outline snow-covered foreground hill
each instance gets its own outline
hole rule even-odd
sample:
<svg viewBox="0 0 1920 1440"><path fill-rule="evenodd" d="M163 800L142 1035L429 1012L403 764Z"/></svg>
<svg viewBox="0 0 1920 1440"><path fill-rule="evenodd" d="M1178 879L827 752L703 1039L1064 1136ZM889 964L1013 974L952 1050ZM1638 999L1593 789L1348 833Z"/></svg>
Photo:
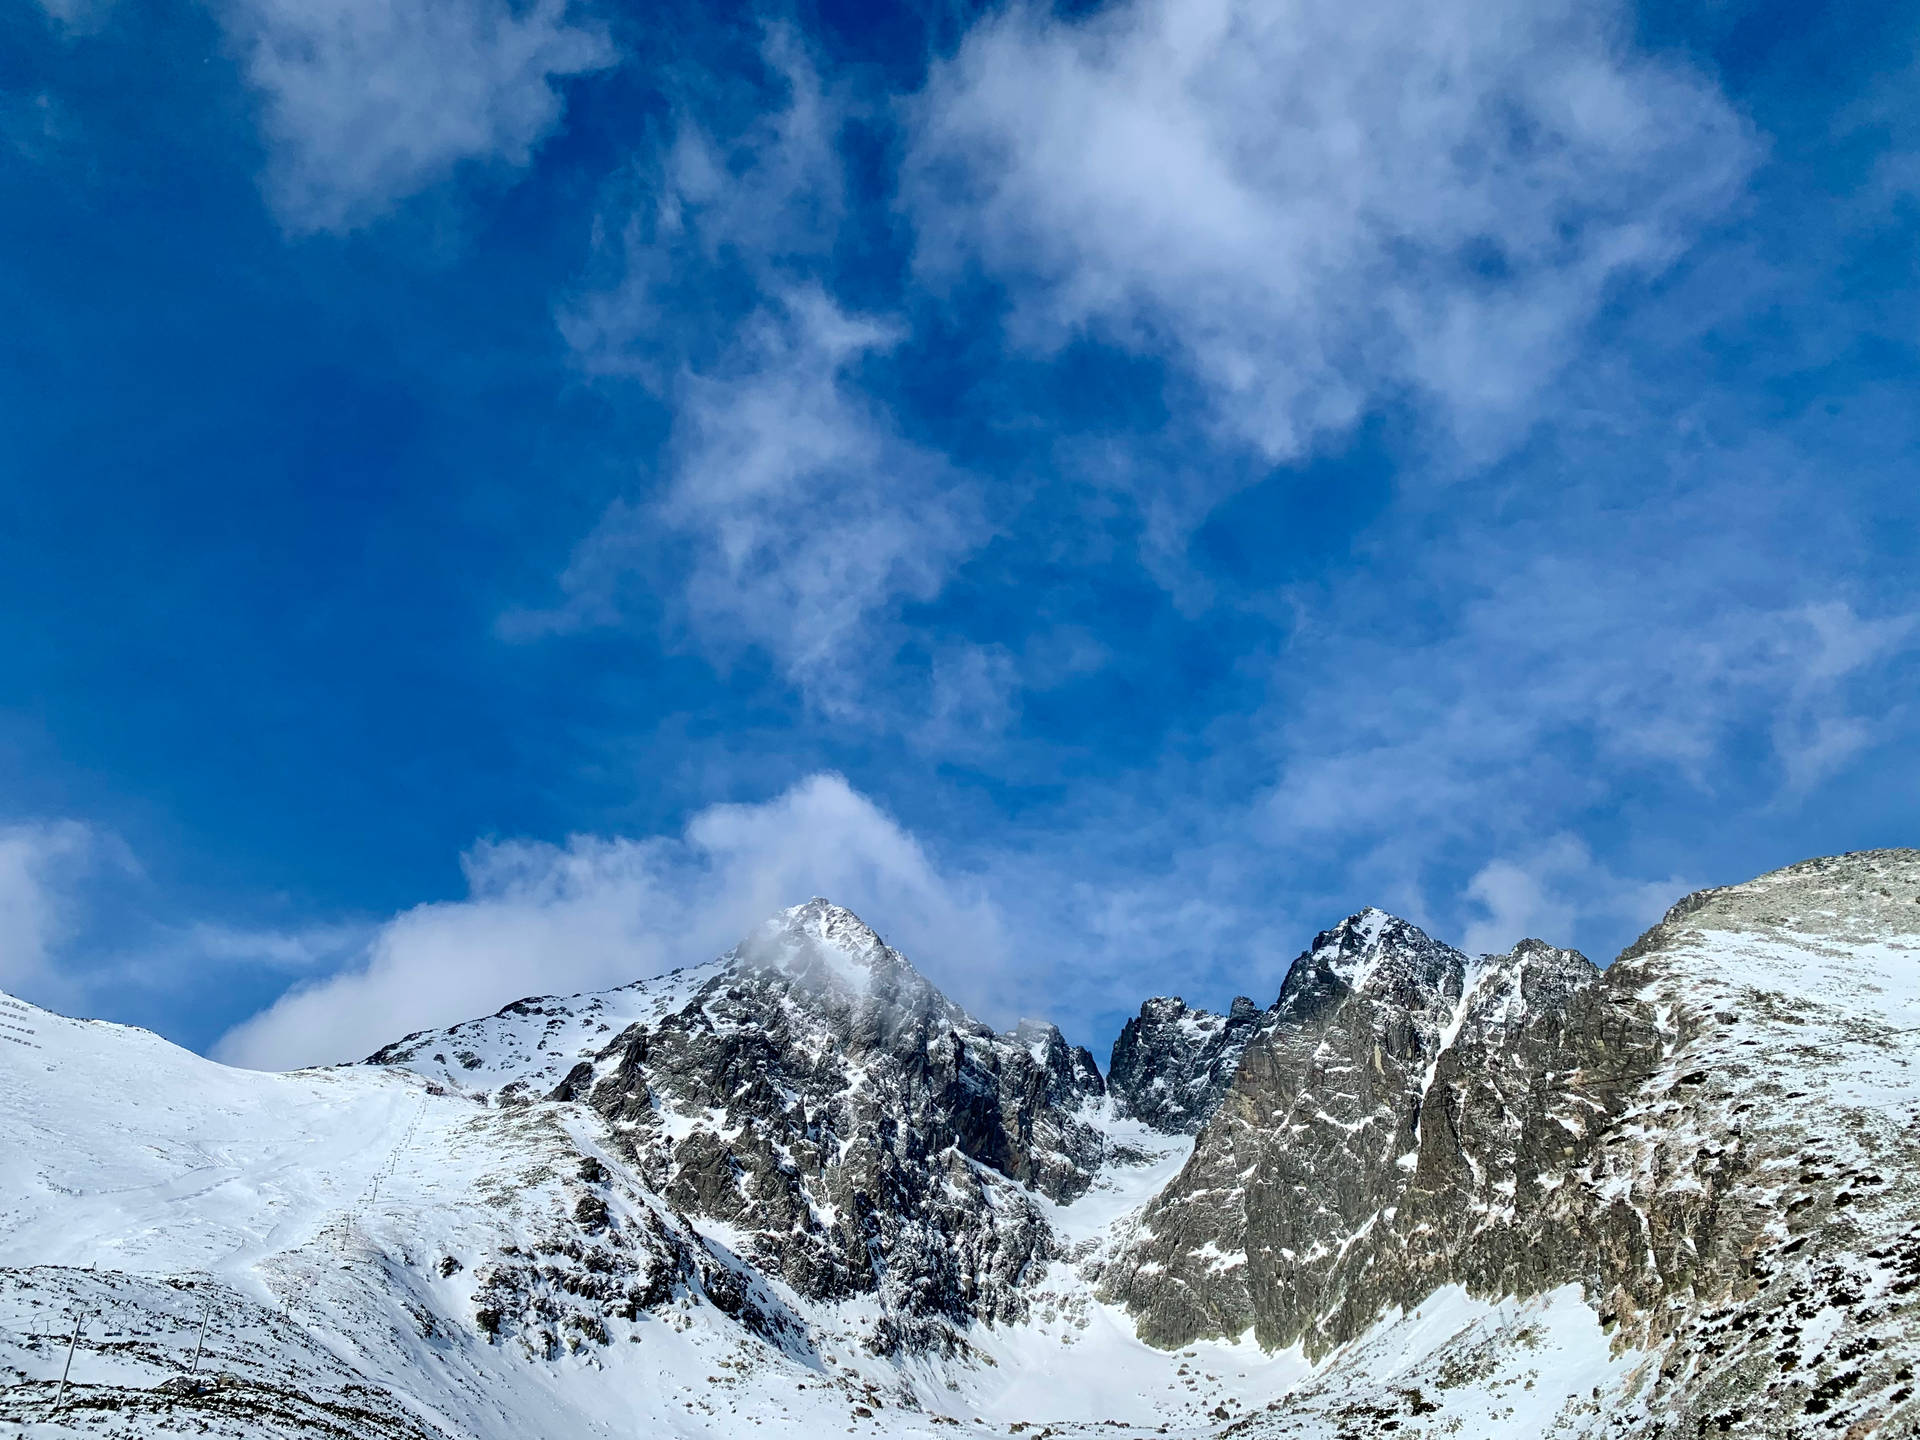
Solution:
<svg viewBox="0 0 1920 1440"><path fill-rule="evenodd" d="M19 1434L437 1437L501 1440L627 1435L1481 1436L1706 1434L1888 1436L1917 1433L1912 1377L1920 1333L1920 854L1885 852L1805 865L1686 901L1603 976L1546 947L1472 961L1373 911L1320 938L1275 1007L1227 1026L1159 1003L1131 1030L1124 1090L1043 1025L998 1035L966 1016L844 910L798 906L722 960L601 995L521 1002L487 1019L398 1043L364 1065L274 1075L223 1068L136 1029L60 1017L0 996L0 1422ZM1303 1339L1269 1353L1255 1336L1290 1323Z"/></svg>

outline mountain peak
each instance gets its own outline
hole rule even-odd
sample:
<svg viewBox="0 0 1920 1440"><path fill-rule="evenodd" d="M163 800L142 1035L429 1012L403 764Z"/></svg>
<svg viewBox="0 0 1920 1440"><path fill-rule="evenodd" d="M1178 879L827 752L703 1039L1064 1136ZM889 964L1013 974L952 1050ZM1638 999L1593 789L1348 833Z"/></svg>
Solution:
<svg viewBox="0 0 1920 1440"><path fill-rule="evenodd" d="M1456 976L1465 970L1465 956L1427 935L1414 924L1375 907L1366 907L1317 937L1307 956L1355 991L1371 989L1379 982L1413 979L1430 983L1449 973Z"/></svg>
<svg viewBox="0 0 1920 1440"><path fill-rule="evenodd" d="M1232 1082L1243 1054L1258 1032L1265 1013L1246 996L1235 997L1227 1015L1189 1008L1178 996L1148 998L1126 1023L1112 1048L1107 1086L1119 1112L1163 1132L1193 1134L1205 1123Z"/></svg>
<svg viewBox="0 0 1920 1440"><path fill-rule="evenodd" d="M861 945L878 945L883 943L877 932L854 912L825 897L815 896L802 903L788 907L769 919L767 925L805 929L813 933L830 934Z"/></svg>
<svg viewBox="0 0 1920 1440"><path fill-rule="evenodd" d="M779 978L800 995L809 995L835 1006L850 1000L876 1006L905 1025L913 1016L960 1030L992 1033L949 997L857 915L821 896L773 914L719 961L722 968L744 978L754 975Z"/></svg>
<svg viewBox="0 0 1920 1440"><path fill-rule="evenodd" d="M750 968L780 970L799 980L862 994L867 991L876 975L883 973L917 974L906 959L886 944L876 931L852 911L819 896L776 913L745 938L727 959Z"/></svg>

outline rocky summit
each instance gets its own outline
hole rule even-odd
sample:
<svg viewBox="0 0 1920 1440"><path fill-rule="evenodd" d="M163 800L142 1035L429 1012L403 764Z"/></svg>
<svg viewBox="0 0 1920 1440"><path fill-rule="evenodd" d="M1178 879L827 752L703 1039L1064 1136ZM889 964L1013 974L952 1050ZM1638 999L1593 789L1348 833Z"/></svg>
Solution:
<svg viewBox="0 0 1920 1440"><path fill-rule="evenodd" d="M952 1347L957 1324L1018 1321L1026 1312L1019 1277L1051 1258L1054 1240L1035 1198L1068 1202L1089 1188L1105 1157L1107 1138L1091 1113L1105 1086L1090 1053L1067 1045L1056 1026L1030 1023L1003 1035L965 1014L851 912L817 898L776 918L719 961L605 998L522 1001L486 1021L390 1045L367 1063L409 1067L467 1091L485 1084L499 1103L583 1103L606 1122L610 1142L636 1175L672 1206L725 1224L741 1254L810 1303L871 1295L878 1301L870 1344L883 1351Z"/></svg>
<svg viewBox="0 0 1920 1440"><path fill-rule="evenodd" d="M1143 1002L1138 1016L1127 1021L1112 1048L1107 1084L1117 1112L1169 1133L1193 1134L1211 1116L1236 1073L1242 1053L1259 1028L1262 1013L1250 998L1239 996L1225 1015L1188 1008L1180 997L1156 997Z"/></svg>
<svg viewBox="0 0 1920 1440"><path fill-rule="evenodd" d="M1473 957L1382 911L1364 910L1314 937L1266 1007L1242 996L1223 1014L1149 998L1115 1040L1106 1072L1048 1023L997 1031L967 1014L854 914L819 898L778 915L721 958L600 994L522 999L490 1016L400 1039L360 1065L273 1075L225 1069L123 1026L67 1019L6 998L0 1072L0 1415L25 1435L363 1436L413 1440L739 1434L1151 1436L1892 1437L1920 1432L1920 852L1887 850L1818 860L1685 900L1608 967L1539 939Z"/></svg>
<svg viewBox="0 0 1920 1440"><path fill-rule="evenodd" d="M1316 1357L1353 1339L1390 1308L1406 1308L1449 1281L1496 1293L1534 1294L1553 1287L1540 1252L1555 1239L1547 1198L1580 1163L1629 1082L1655 1065L1661 1040L1643 1003L1616 1003L1596 967L1577 953L1526 940L1509 955L1474 960L1381 911L1367 911L1324 933L1297 959L1180 1176L1148 1204L1136 1239L1109 1274L1104 1291L1139 1316L1142 1336L1167 1346L1251 1329L1268 1349L1301 1344Z"/></svg>

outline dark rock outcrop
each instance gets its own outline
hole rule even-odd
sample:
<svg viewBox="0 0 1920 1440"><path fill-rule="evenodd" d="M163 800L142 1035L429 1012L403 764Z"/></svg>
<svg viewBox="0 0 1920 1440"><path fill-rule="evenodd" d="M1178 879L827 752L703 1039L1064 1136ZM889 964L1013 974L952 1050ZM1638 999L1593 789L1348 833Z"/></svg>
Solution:
<svg viewBox="0 0 1920 1440"><path fill-rule="evenodd" d="M1811 860L1738 885L1688 895L1597 979L1566 953L1530 942L1485 970L1422 1103L1415 1176L1371 1233L1352 1242L1374 1252L1371 1274L1339 1258L1323 1268L1351 1276L1342 1296L1300 1332L1311 1350L1353 1330L1371 1305L1405 1305L1450 1278L1490 1301L1576 1284L1622 1353L1638 1357L1613 1389L1571 1399L1553 1432L1643 1440L1682 1435L1745 1434L1780 1440L1920 1434L1920 1187L1920 1062L1920 850L1884 850ZM1299 1318L1256 1295L1256 1325L1277 1342ZM1247 1433L1277 1436L1297 1433L1278 1418Z"/></svg>
<svg viewBox="0 0 1920 1440"><path fill-rule="evenodd" d="M478 1068L503 1100L531 1093L586 1103L602 1115L637 1172L673 1207L729 1225L745 1257L811 1301L875 1295L884 1309L875 1344L938 1347L953 1343L951 1326L1023 1315L1022 1276L1051 1257L1054 1237L1029 1192L1063 1203L1085 1191L1105 1157L1105 1134L1088 1110L1106 1090L1094 1060L1051 1025L1030 1021L1003 1035L970 1017L849 911L818 899L781 914L713 965L633 988L665 987L673 998L596 1042L554 1083L533 1081L567 1063L547 1047L585 1014L617 1014L619 993L570 1001L533 998L503 1009L485 1043L505 1060ZM435 1037L410 1037L375 1060L403 1064L446 1049Z"/></svg>
<svg viewBox="0 0 1920 1440"><path fill-rule="evenodd" d="M1561 1231L1551 1195L1658 1057L1658 1040L1644 1007L1616 1002L1586 958L1533 941L1479 963L1381 911L1366 911L1323 934L1292 966L1278 999L1181 1175L1147 1207L1136 1238L1105 1278L1105 1291L1134 1310L1143 1338L1164 1346L1248 1329L1268 1348L1302 1343L1315 1356L1357 1336L1390 1307L1414 1304L1442 1284L1458 1281L1487 1293L1533 1293L1553 1282L1591 1236Z"/></svg>
<svg viewBox="0 0 1920 1440"><path fill-rule="evenodd" d="M1235 997L1228 1014L1189 1009L1179 997L1158 997L1144 1001L1138 1016L1128 1020L1112 1048L1107 1084L1117 1112L1167 1133L1195 1134L1217 1106L1232 1081L1245 1048L1259 1028L1265 1013L1246 997Z"/></svg>
<svg viewBox="0 0 1920 1440"><path fill-rule="evenodd" d="M1506 955L1472 958L1379 911L1363 911L1316 938L1266 1011L1241 1001L1224 1017L1150 1000L1117 1041L1109 1080L1047 1024L997 1034L964 1014L850 914L818 900L785 914L719 963L601 997L521 1002L489 1020L390 1046L381 1063L414 1064L451 1091L591 1104L639 1182L674 1212L721 1221L743 1260L785 1279L804 1301L874 1297L876 1348L961 1348L966 1324L1020 1318L1049 1259L1066 1257L1034 1196L1071 1203L1120 1152L1105 1114L1196 1137L1184 1168L1138 1212L1070 1251L1080 1276L1132 1312L1141 1336L1160 1347L1241 1334L1321 1358L1451 1284L1490 1302L1575 1287L1631 1363L1613 1391L1583 1387L1562 1414L1568 1434L1908 1434L1920 1420L1912 1373L1920 1327L1920 1061L1920 852L1837 856L1685 899L1604 973L1576 952L1525 940ZM618 1208L585 1196L570 1212L583 1246L625 1234ZM1278 1414L1247 1418L1248 1434L1321 1433ZM1516 1318L1499 1344L1531 1344Z"/></svg>

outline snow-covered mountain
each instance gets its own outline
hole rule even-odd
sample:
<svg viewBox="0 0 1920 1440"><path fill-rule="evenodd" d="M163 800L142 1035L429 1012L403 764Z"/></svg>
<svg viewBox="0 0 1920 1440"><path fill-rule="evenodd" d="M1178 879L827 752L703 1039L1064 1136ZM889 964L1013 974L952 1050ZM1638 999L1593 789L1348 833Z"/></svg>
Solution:
<svg viewBox="0 0 1920 1440"><path fill-rule="evenodd" d="M1376 910L1319 935L1266 1010L1244 1000L1223 1017L1152 999L1116 1042L1108 1076L1048 1024L997 1033L965 1014L852 914L818 899L784 913L719 960L597 995L524 999L492 1016L396 1042L361 1065L273 1075L222 1068L136 1029L61 1017L0 996L0 1417L21 1434L433 1437L770 1434L1145 1436L1899 1436L1920 1430L1912 1377L1920 1320L1920 851L1820 860L1686 900L1607 970L1535 940L1504 956L1469 957ZM73 1383L53 1410L70 1346Z"/></svg>
<svg viewBox="0 0 1920 1440"><path fill-rule="evenodd" d="M406 1038L368 1063L410 1068L430 1079L513 1107L540 1097L581 1104L605 1121L609 1146L639 1181L671 1206L700 1216L758 1269L812 1304L872 1297L870 1349L884 1353L964 1348L964 1328L977 1321L1018 1322L1028 1311L1023 1277L1044 1266L1057 1247L1041 1207L1085 1194L1097 1176L1110 1143L1094 1109L1105 1088L1091 1055L1068 1046L1055 1026L1030 1023L1002 1036L965 1014L851 913L818 899L785 913L720 960L605 996L521 1002L482 1022Z"/></svg>

